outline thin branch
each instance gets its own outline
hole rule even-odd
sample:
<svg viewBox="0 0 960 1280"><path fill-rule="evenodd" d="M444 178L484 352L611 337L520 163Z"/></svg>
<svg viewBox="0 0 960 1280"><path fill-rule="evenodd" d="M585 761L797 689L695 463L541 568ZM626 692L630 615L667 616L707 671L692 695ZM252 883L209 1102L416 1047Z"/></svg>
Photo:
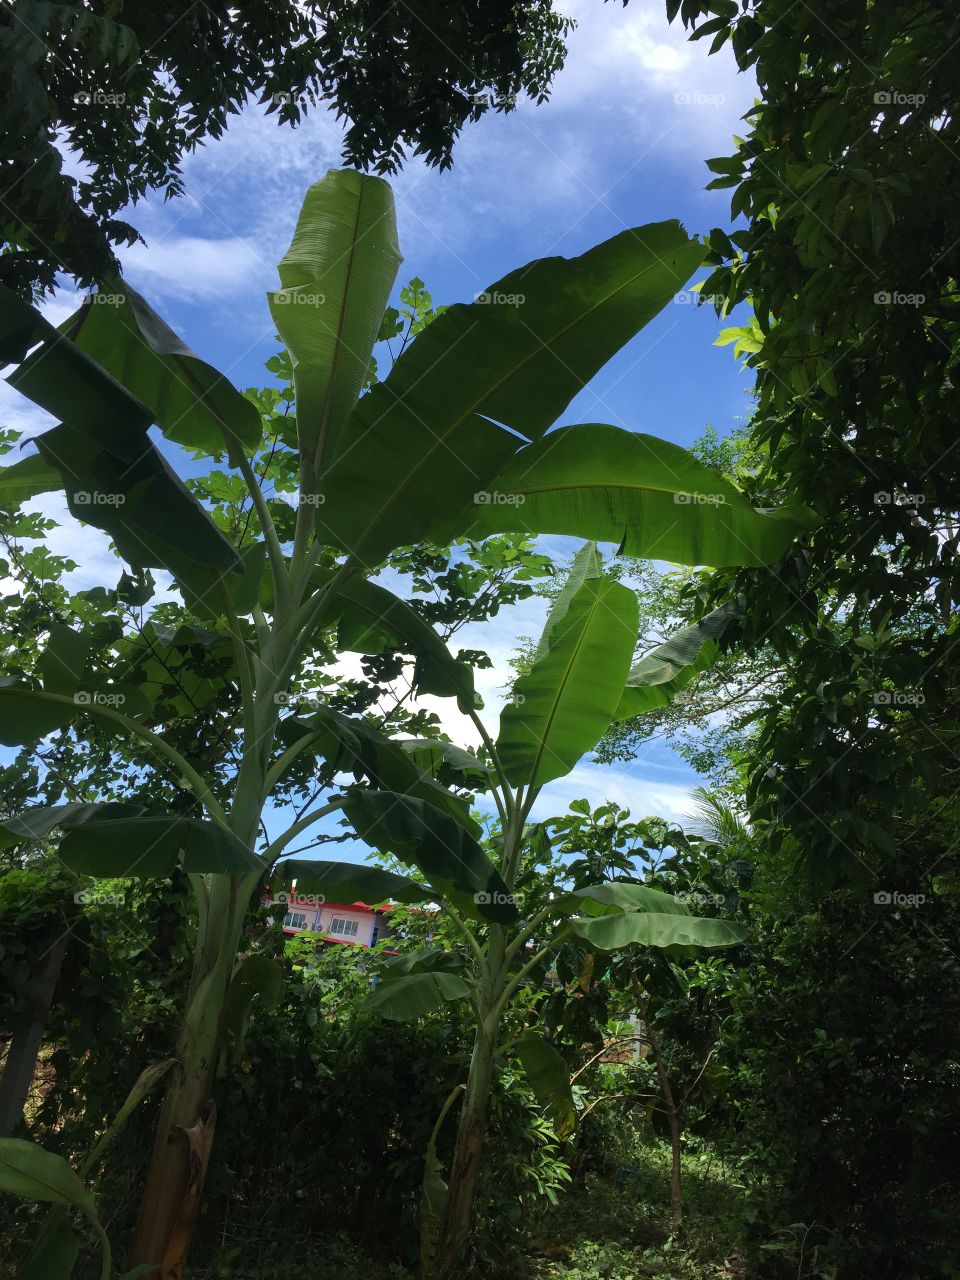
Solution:
<svg viewBox="0 0 960 1280"><path fill-rule="evenodd" d="M265 851L260 855L268 865L272 866L289 843L298 835L319 820L342 807L346 800L347 796L339 796L320 808L300 819L289 827L285 832L271 843Z"/></svg>
<svg viewBox="0 0 960 1280"><path fill-rule="evenodd" d="M481 977L488 968L486 957L474 933L455 909L449 903L441 901L441 911L451 920L462 935L473 953L478 965Z"/></svg>

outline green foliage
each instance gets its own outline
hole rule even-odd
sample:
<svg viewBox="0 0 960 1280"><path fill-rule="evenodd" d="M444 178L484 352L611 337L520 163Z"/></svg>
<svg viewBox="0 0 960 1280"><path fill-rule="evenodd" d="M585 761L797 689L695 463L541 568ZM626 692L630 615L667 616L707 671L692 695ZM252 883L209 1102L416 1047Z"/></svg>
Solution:
<svg viewBox="0 0 960 1280"><path fill-rule="evenodd" d="M528 1031L517 1042L517 1052L526 1075L538 1101L546 1109L557 1137L563 1139L572 1134L576 1121L576 1112L570 1087L569 1072L566 1062L557 1049L541 1036Z"/></svg>
<svg viewBox="0 0 960 1280"><path fill-rule="evenodd" d="M742 598L746 607L739 633L751 650L767 645L789 674L760 704L760 728L751 757L750 801L755 816L796 838L795 855L820 877L855 876L900 838L900 814L915 810L914 779L922 777L932 799L949 792L949 756L939 746L954 698L951 670L958 594L956 467L958 215L956 194L957 82L942 54L960 34L957 14L930 3L851 4L825 22L767 0L741 11L721 0L686 0L671 6L697 38L712 35L714 48L729 40L740 68L754 70L765 89L733 154L711 160L712 187L731 190L731 217L744 220L738 231L711 234L712 273L702 289L724 311L748 301L756 318L733 335L757 380L757 407L751 426L756 492L778 502L786 491L825 517L805 552L787 558L777 576L738 574L713 599Z"/></svg>
<svg viewBox="0 0 960 1280"><path fill-rule="evenodd" d="M767 564L779 559L798 535L816 523L808 509L798 506L771 511L756 510L735 486L676 445L636 432L626 432L605 424L584 424L559 429L520 450L495 478L500 505L482 505L469 529L476 535L505 529L521 530L534 524L545 532L597 538L616 543L624 554L698 565ZM684 507L693 509L697 518L677 516Z"/></svg>
<svg viewBox="0 0 960 1280"><path fill-rule="evenodd" d="M93 296L58 329L153 412L155 421L169 440L214 457L242 448L252 452L259 445L261 425L254 405L242 396L223 375L194 354L140 295L127 285L117 286L106 304L98 305ZM106 308L113 309L114 315L106 315Z"/></svg>
<svg viewBox="0 0 960 1280"><path fill-rule="evenodd" d="M602 1133L598 1139L609 1164L602 1172L591 1170L553 1207L546 1207L531 1221L526 1273L535 1280L693 1280L735 1269L749 1280L770 1280L772 1272L750 1266L740 1243L742 1205L739 1190L727 1169L711 1154L692 1150L684 1156L684 1178L691 1191L691 1205L682 1236L674 1236L664 1206L668 1205L670 1153L623 1104L612 1103L602 1123ZM593 1112L590 1123L597 1124L598 1112Z"/></svg>
<svg viewBox="0 0 960 1280"><path fill-rule="evenodd" d="M649 710L669 705L677 693L688 685L697 675L713 666L719 654L717 641L735 615L735 607L721 606L692 625L673 634L667 641L646 653L630 670L617 712L617 720L631 719Z"/></svg>
<svg viewBox="0 0 960 1280"><path fill-rule="evenodd" d="M327 459L337 456L339 437L363 387L400 261L392 194L387 183L366 179L351 170L333 171L308 191L290 247L278 265L282 288L268 295L271 313L294 370L300 437L301 495L318 496L317 478L325 473ZM320 311L333 316L332 322L317 324Z"/></svg>
<svg viewBox="0 0 960 1280"><path fill-rule="evenodd" d="M601 569L592 544L577 562L493 745L470 702L469 664L483 655L440 656L456 625L479 613L456 603L482 575L493 589L479 616L520 595L539 564L522 538L499 539L488 552L471 542L444 574L451 587L437 636L429 617L363 580L394 553L417 587L437 576L436 555L409 546L466 536L483 495L472 491L545 432L591 375L666 304L703 256L676 222L628 230L574 260L542 259L502 279L489 296L439 313L415 281L403 297L413 341L383 381L374 381L369 359L377 336L395 334L401 320L384 309L398 261L389 188L378 179L334 171L309 191L271 305L288 347L274 369L294 389L238 395L131 295L66 325L77 342L56 332L13 294L4 294L2 341L18 366L12 384L64 421L37 444L81 504L79 463L118 477L118 489L94 492L113 513L97 519L134 570L95 602L111 613L111 624L77 631L55 619L28 667L0 685L0 725L8 740L27 745L59 728L72 758L88 718L129 738L178 788L172 811L158 814L152 771L111 778L110 758L84 781L107 801L135 781L151 796L140 818L121 808L60 812L62 864L83 874L189 878L199 925L182 1030L130 1259L147 1263L172 1249L193 1170L178 1134L189 1132L201 1149L211 1137L216 1072L235 1073L253 1001L264 1010L279 999L279 978L267 952L238 959L249 902L294 839L334 811L397 871L298 861L279 874L346 891L440 902L470 953L462 971L434 962L407 973L386 969L368 1007L396 1018L419 1018L463 1001L476 1033L441 1225L441 1268L449 1274L469 1251L480 1150L497 1077L496 1052L513 1000L532 1011L530 992L572 936L585 991L597 951L730 945L743 934L727 922L702 920L641 884L583 888L523 920L512 892L522 857L533 875L544 843L526 822L543 784L569 771L610 724L621 701L638 630L636 595ZM726 480L721 514L709 519L688 502L619 512L614 523L570 471L578 533L597 533L648 548L666 524L679 531L670 553L690 560L712 545L718 562L754 564L776 559L809 518L793 509L758 514ZM416 711L364 719L412 650L417 658L410 687L454 693L485 741L473 763L440 748L436 779L380 726L421 736L434 722ZM156 487L134 473L151 454L135 455L153 419L205 454L236 472L212 471L187 488L160 462ZM527 1038L527 1065L562 1133L574 1123L556 1046ZM186 603L157 605L146 619L113 619L113 606L142 610L154 593L148 567L170 569ZM468 777L491 788L502 822L494 840L483 841L464 792ZM330 672L340 642L365 654L365 679L351 687ZM614 427L599 428L617 458L618 478L643 472L645 455L620 456L633 436ZM700 477L705 468L676 447L647 442L654 455ZM294 809L280 835L267 836L265 806L282 795ZM196 387L203 406L184 401L183 377ZM529 529L551 530L550 516L533 512ZM423 882L399 875L413 865Z"/></svg>
<svg viewBox="0 0 960 1280"><path fill-rule="evenodd" d="M259 1207L264 1232L276 1232L276 1247L282 1257L292 1201L296 1205L301 1236L315 1230L326 1235L334 1219L356 1240L363 1239L373 1267L384 1266L392 1259L413 1262L417 1256L419 1187L430 1131L450 1088L465 1076L468 1059L467 1025L453 1004L414 1024L383 1022L367 1013L371 955L343 947L322 947L302 936L287 943L287 993L276 1010L252 1021L239 1073L232 1079L227 1100L236 1122L225 1131L222 1157L211 1173L209 1219L194 1246L200 1275L207 1258L220 1257L226 1270L231 1250L220 1251L220 1223L231 1218L230 1200ZM496 1232L503 1244L523 1225L513 1206L538 1202L537 1181L560 1184L555 1143L541 1127L532 1098L511 1078L497 1087L488 1159L492 1167L488 1190L495 1195L490 1218L507 1213ZM440 1131L439 1157L448 1163L453 1126ZM232 1267L242 1276L248 1249L238 1244ZM349 1150L350 1159L331 1159L331 1155Z"/></svg>
<svg viewBox="0 0 960 1280"><path fill-rule="evenodd" d="M362 399L318 483L326 499L317 510L317 534L373 567L394 547L417 541L445 543L457 533L467 533L478 504L490 506L482 533L516 529L506 503L489 502L489 492L505 489L497 477L517 452L520 439L538 440L592 375L665 305L702 259L702 245L688 238L678 223L663 223L621 233L576 259L546 258L502 278L471 304L451 307L429 325L396 363L388 380L379 383ZM522 299L515 307L502 305L497 298ZM391 457L389 472L382 467L383 457Z"/></svg>
<svg viewBox="0 0 960 1280"><path fill-rule="evenodd" d="M0 233L8 249L0 273L18 291L52 287L57 271L68 271L84 285L111 280L117 268L112 246L139 240L137 231L117 215L151 190L183 194L182 161L201 144L221 137L232 116L253 98L281 123L296 126L307 112L330 105L346 125L344 159L353 166L396 172L409 150L442 167L450 165L453 144L465 123L479 119L486 110L511 111L523 95L543 102L564 59L564 39L572 25L545 0L526 0L508 10L456 9L431 0L414 14L400 6L385 13L375 0L344 0L333 7L269 1L238 12L172 0L162 12L145 5L97 11L87 6L18 0L17 14L0 22L0 69L12 92L0 115L0 132L8 193ZM84 174L79 180L62 171L67 152L79 156Z"/></svg>
<svg viewBox="0 0 960 1280"><path fill-rule="evenodd" d="M481 919L486 918L505 924L516 922L518 915L506 883L472 832L452 818L424 801L405 794L361 789L354 792L345 805L347 815L358 834L374 848L416 865L433 886L468 916Z"/></svg>
<svg viewBox="0 0 960 1280"><path fill-rule="evenodd" d="M909 1275L929 1275L960 1260L956 1213L958 1190L953 1157L958 1136L950 1095L955 1087L960 974L952 946L957 914L956 888L942 881L938 892L918 906L897 909L861 892L837 893L814 914L801 903L786 911L768 909L757 922L750 963L735 972L713 975L704 986L705 998L727 1010L721 1047L709 1086L707 1119L749 1171L754 1190L753 1217L780 1227L795 1219L814 1226L811 1243L850 1276L900 1276L909 1257Z"/></svg>
<svg viewBox="0 0 960 1280"><path fill-rule="evenodd" d="M621 698L636 637L638 609L634 595L621 585L582 567L596 556L595 544L588 543L570 571L569 590L562 592L545 625L543 636L531 667L515 683L502 713L496 749L506 777L513 784L539 786L568 772L583 754L593 747L613 717Z"/></svg>

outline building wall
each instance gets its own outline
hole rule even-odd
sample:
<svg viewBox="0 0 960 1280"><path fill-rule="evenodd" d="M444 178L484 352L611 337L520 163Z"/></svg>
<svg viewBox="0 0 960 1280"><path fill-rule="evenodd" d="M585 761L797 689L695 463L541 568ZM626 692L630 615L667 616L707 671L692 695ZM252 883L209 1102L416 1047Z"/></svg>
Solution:
<svg viewBox="0 0 960 1280"><path fill-rule="evenodd" d="M386 932L386 915L383 911L366 910L359 908L324 904L318 905L307 900L303 902L290 902L286 904L288 913L294 913L306 917L299 929L317 932L329 937L343 939L365 947L370 945L374 927L378 928L381 939ZM331 933L332 920L336 919L357 922L357 933L352 935ZM268 904L273 900L267 898Z"/></svg>

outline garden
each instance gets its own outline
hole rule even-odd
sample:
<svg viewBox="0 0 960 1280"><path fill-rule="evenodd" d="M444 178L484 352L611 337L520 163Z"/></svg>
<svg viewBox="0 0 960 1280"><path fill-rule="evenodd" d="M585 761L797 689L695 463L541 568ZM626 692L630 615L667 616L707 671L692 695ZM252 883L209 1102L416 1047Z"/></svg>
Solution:
<svg viewBox="0 0 960 1280"><path fill-rule="evenodd" d="M373 0L136 6L117 0L11 0L0 15L0 634L0 1280L960 1280L960 951L958 612L960 349L960 15L935 0L841 0L828 9L774 0L583 0L381 6Z"/></svg>

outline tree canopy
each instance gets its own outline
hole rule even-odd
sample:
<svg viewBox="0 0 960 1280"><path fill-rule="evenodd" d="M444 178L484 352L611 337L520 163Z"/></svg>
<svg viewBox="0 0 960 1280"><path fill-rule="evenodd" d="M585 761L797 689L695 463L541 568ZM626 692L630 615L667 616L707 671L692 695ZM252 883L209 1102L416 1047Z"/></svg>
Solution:
<svg viewBox="0 0 960 1280"><path fill-rule="evenodd" d="M849 0L822 16L809 7L762 0L745 12L730 0L684 0L668 7L715 49L729 39L740 68L755 71L763 93L733 154L708 161L715 187L732 190L731 215L747 226L711 233L713 271L701 290L723 310L749 301L754 318L725 335L757 377L757 406L751 425L751 443L766 456L748 488L758 506L787 492L814 507L824 519L807 547L785 558L775 576L747 571L714 588L712 600L745 598L741 635L751 650L766 644L790 672L763 709L750 794L755 814L799 835L805 852L840 872L871 864L891 850L898 815L915 809L915 780L950 796L954 760L942 722L950 717L960 578L957 556L960 477L956 444L960 219L956 74L948 51L960 37L960 15L945 5ZM901 731L905 719L922 732Z"/></svg>
<svg viewBox="0 0 960 1280"><path fill-rule="evenodd" d="M58 271L72 275L82 286L102 282L117 270L115 247L140 238L125 210L151 190L172 198L183 192L182 161L200 145L221 136L231 119L252 99L283 124L296 125L308 110L329 108L345 121L343 159L356 167L394 173L410 152L441 168L451 164L453 145L463 126L489 110L510 111L524 94L543 102L564 58L569 22L554 11L551 0L446 4L441 0L384 6L379 0L246 0L242 5L169 0L162 5L105 0L16 0L0 9L0 178L4 192L0 201L0 281L22 292L51 289Z"/></svg>

